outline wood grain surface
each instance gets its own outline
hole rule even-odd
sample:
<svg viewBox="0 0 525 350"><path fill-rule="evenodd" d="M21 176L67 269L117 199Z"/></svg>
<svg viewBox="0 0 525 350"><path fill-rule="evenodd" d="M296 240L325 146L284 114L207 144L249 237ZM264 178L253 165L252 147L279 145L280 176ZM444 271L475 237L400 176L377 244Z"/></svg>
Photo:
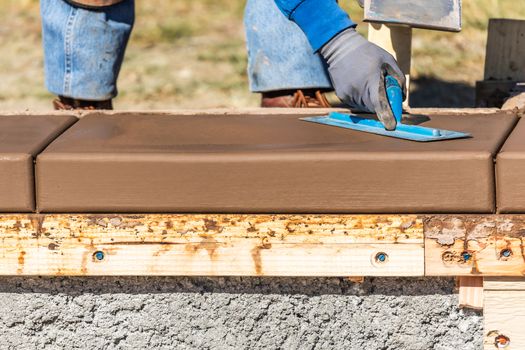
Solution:
<svg viewBox="0 0 525 350"><path fill-rule="evenodd" d="M525 215L489 215L485 216L467 215L444 215L442 216L430 216L424 218L426 274L430 276L450 275L465 276L469 275L476 276L525 276L525 255L523 250L525 235Z"/></svg>
<svg viewBox="0 0 525 350"><path fill-rule="evenodd" d="M415 216L330 216L308 215L5 215L0 217L0 275L185 275L230 276L235 275L272 276L422 276L424 271L422 221Z"/></svg>
<svg viewBox="0 0 525 350"><path fill-rule="evenodd" d="M525 334L524 330L525 318L525 278L512 278L490 277L484 279L484 330L485 334L484 343L484 350L498 349L517 350L525 349Z"/></svg>

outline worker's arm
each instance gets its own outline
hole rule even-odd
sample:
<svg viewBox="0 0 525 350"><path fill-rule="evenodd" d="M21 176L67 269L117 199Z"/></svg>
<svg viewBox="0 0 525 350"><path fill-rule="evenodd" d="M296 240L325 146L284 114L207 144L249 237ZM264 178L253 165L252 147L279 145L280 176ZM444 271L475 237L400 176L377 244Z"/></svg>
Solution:
<svg viewBox="0 0 525 350"><path fill-rule="evenodd" d="M337 96L344 102L352 107L376 113L387 129L391 130L396 127L396 120L389 106L384 84L384 79L387 74L395 77L405 92L406 84L404 75L391 55L376 45L369 42L355 31L355 24L338 4L336 0L275 0L278 7L285 15L302 29L314 50L319 52L327 62L330 75Z"/></svg>
<svg viewBox="0 0 525 350"><path fill-rule="evenodd" d="M314 51L318 50L331 39L336 35L347 28L356 26L345 11L341 9L335 0L275 0L278 7L286 16L300 27L306 35Z"/></svg>

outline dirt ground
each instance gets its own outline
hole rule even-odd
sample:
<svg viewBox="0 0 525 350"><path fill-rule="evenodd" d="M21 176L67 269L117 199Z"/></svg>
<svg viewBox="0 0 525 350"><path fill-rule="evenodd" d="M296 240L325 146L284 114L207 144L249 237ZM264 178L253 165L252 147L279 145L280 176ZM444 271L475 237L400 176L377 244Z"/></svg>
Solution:
<svg viewBox="0 0 525 350"><path fill-rule="evenodd" d="M249 92L247 87L246 58L242 18L245 0L180 0L167 2L137 1L137 19L119 82L120 94L115 103L118 109L153 109L257 106L260 97ZM482 79L488 17L525 18L525 0L464 0L464 30L459 34L416 30L413 43L414 56L412 72L414 79L411 105L416 106L472 106L474 99L474 85L476 80ZM49 110L52 96L44 89L39 9L38 0L0 0L0 110ZM351 13L354 20L361 21L362 11L353 0L342 0L342 4ZM360 24L359 30L366 35L366 24Z"/></svg>

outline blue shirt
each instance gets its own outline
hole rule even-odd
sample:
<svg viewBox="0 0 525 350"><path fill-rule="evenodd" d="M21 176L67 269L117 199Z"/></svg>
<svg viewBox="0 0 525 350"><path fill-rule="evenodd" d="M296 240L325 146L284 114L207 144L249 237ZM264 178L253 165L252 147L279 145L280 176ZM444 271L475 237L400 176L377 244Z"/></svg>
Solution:
<svg viewBox="0 0 525 350"><path fill-rule="evenodd" d="M347 13L338 5L336 0L274 0L279 8L287 17L298 25L306 35L314 51L318 50L332 38L342 31L350 27L355 27L356 25L349 17Z"/></svg>

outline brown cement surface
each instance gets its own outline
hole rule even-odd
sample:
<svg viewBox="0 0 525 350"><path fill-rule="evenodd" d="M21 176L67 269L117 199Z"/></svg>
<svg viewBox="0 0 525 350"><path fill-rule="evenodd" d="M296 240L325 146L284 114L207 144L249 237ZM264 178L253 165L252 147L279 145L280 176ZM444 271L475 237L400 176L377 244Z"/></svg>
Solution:
<svg viewBox="0 0 525 350"><path fill-rule="evenodd" d="M521 119L505 143L497 157L496 168L496 173L497 203L498 211L504 213L525 213L525 121Z"/></svg>
<svg viewBox="0 0 525 350"><path fill-rule="evenodd" d="M35 210L34 189L34 157L43 149L61 132L77 120L74 116L0 116L0 212L26 212Z"/></svg>
<svg viewBox="0 0 525 350"><path fill-rule="evenodd" d="M493 157L516 122L516 116L502 114L460 116L448 115L432 116L424 125L470 132L475 136L469 139L432 143L416 143L300 121L295 115L219 116L87 115L51 144L37 159L37 206L43 212L331 212L373 213L408 212L492 212L494 208L494 182Z"/></svg>

